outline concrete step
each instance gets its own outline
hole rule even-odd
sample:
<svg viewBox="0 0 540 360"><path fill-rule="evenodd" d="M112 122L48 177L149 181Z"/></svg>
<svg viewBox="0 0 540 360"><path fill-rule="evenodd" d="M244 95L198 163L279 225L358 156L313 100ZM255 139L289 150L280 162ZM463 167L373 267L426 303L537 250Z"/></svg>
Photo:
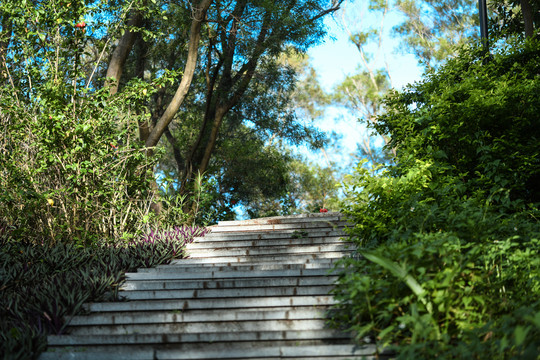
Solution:
<svg viewBox="0 0 540 360"><path fill-rule="evenodd" d="M253 263L270 262L274 263L281 262L290 264L299 263L307 263L322 259L340 259L351 254L348 252L330 252L318 253L283 254L255 255L231 256L218 256L206 258L192 258L184 259L183 262L187 264L192 263L192 264L209 263L233 263L237 262Z"/></svg>
<svg viewBox="0 0 540 360"><path fill-rule="evenodd" d="M232 248L230 247L210 249L194 249L190 248L187 253L190 258L230 256L247 256L270 255L279 255L286 256L291 254L312 253L316 253L318 254L330 252L350 252L346 244L341 244L326 244L310 246L305 245L305 246L260 246L250 247L252 246Z"/></svg>
<svg viewBox="0 0 540 360"><path fill-rule="evenodd" d="M337 303L332 296L316 295L318 296L289 296L265 298L255 297L250 297L237 299L233 298L213 299L162 300L158 301L147 300L118 302L89 303L84 305L85 310L92 312L108 312L115 311L119 312L132 311L159 311L164 310L179 311L209 309L237 309L254 307L258 308L279 307L321 306L328 306Z"/></svg>
<svg viewBox="0 0 540 360"><path fill-rule="evenodd" d="M194 242L219 241L225 241L238 240L242 241L246 240L261 240L284 239L299 239L303 238L332 237L348 236L340 229L336 230L329 228L317 228L315 229L306 229L302 231L294 230L282 230L278 232L269 231L251 232L234 231L226 232L218 232L210 233L202 237L198 237L194 239Z"/></svg>
<svg viewBox="0 0 540 360"><path fill-rule="evenodd" d="M138 350L148 350L152 349L169 350L181 350L185 352L205 352L211 349L216 350L220 349L226 351L233 346L237 349L248 349L254 347L247 342L227 341L216 342L215 340L208 343L196 342L188 343L190 342L176 343L168 340L177 338L179 334L168 334L161 337L167 339L167 343L162 341L154 344L121 344L115 343L108 345L104 344L86 345L73 345L82 351L87 351L90 347L94 352L112 350L116 352L127 351L135 345ZM265 347L304 346L308 345L312 346L317 345L327 345L331 343L335 345L342 344L350 344L351 337L345 338L335 336L333 337L318 339L297 339L275 340L267 340L261 341ZM137 334L133 335L109 335L110 339L121 338L132 338L138 335L138 339L146 337L153 336L148 334ZM91 339L95 337L101 338L101 336L88 335L86 338ZM83 336L78 336L74 335L74 340L83 338ZM267 333L284 333L282 332L265 332ZM238 331L237 334L247 334ZM264 332L257 332L261 336Z"/></svg>
<svg viewBox="0 0 540 360"><path fill-rule="evenodd" d="M279 320L255 321L196 322L192 323L175 322L171 323L135 324L122 324L91 326L70 327L70 334L75 335L111 335L134 334L156 334L189 333L231 332L242 331L279 331L294 330L298 331L324 328L327 319L302 319L298 320L280 319Z"/></svg>
<svg viewBox="0 0 540 360"><path fill-rule="evenodd" d="M290 238L282 238L260 239L256 237L245 239L238 239L236 238L225 241L223 239L214 241L211 239L200 240L198 239L194 242L187 245L186 248L190 251L196 249L209 249L245 247L274 246L309 246L333 244L345 244L350 246L351 244L343 241L343 236L334 236L320 237Z"/></svg>
<svg viewBox="0 0 540 360"><path fill-rule="evenodd" d="M210 228L212 234L224 232L240 232L271 231L292 230L296 230L300 231L310 229L320 229L324 228L333 229L342 228L346 226L347 222L344 221L334 222L317 221L319 222L304 222L276 224L244 225L240 227L234 226L219 226Z"/></svg>
<svg viewBox="0 0 540 360"><path fill-rule="evenodd" d="M291 330L279 331L237 332L207 333L192 333L168 334L165 336L161 334L140 334L118 335L101 335L83 336L73 335L51 336L48 339L49 345L65 346L106 345L156 344L161 344L166 343L175 344L228 342L239 343L251 341L284 341L317 340L350 339L350 334L328 329L319 329L317 330L309 330L295 331Z"/></svg>
<svg viewBox="0 0 540 360"><path fill-rule="evenodd" d="M331 213L305 214L283 216L267 217L263 218L243 220L223 221L218 221L218 226L222 227L225 226L238 226L266 224L281 224L303 222L330 221L338 221L343 220L343 214L336 212Z"/></svg>
<svg viewBox="0 0 540 360"><path fill-rule="evenodd" d="M230 346L219 344L209 344L199 349L188 351L181 348L163 349L140 346L136 347L130 347L123 351L114 351L108 350L96 351L82 350L77 355L77 359L84 360L112 359L121 360L161 360L184 359L210 360L223 359L255 359L259 360L268 359L306 359L313 360L334 359L385 359L385 357L376 357L377 350L374 345L358 346L343 344L300 345L262 346L253 346L247 343L243 346L239 346L235 342L234 346ZM58 353L46 353L47 357L42 357L43 360L52 359L74 359L69 353L56 352Z"/></svg>
<svg viewBox="0 0 540 360"><path fill-rule="evenodd" d="M286 307L237 309L225 312L221 310L208 309L204 310L172 311L158 311L124 312L94 313L88 315L74 316L70 322L70 326L86 326L109 325L133 324L172 323L183 322L181 323L225 322L229 321L233 322L238 321L261 321L285 319L289 320L310 319L324 319L329 307L321 306L309 306L305 307Z"/></svg>
<svg viewBox="0 0 540 360"><path fill-rule="evenodd" d="M161 280L128 281L121 286L119 290L170 290L203 289L220 289L261 287L308 286L331 285L339 278L336 276L327 276L305 277L279 277L259 278L237 279L207 280L203 281L199 280L169 280L165 281Z"/></svg>
<svg viewBox="0 0 540 360"><path fill-rule="evenodd" d="M201 263L197 264L191 263L187 264L181 260L174 261L167 265L160 265L154 268L142 268L137 270L138 273L147 272L208 272L209 270L216 271L233 271L240 270L244 271L263 270L276 270L299 269L332 268L335 263L335 259L320 259L315 262L309 263L289 263L262 263L258 264L242 263Z"/></svg>
<svg viewBox="0 0 540 360"><path fill-rule="evenodd" d="M208 280L219 279L236 279L259 278L286 277L313 276L325 276L331 274L332 268L298 269L257 270L235 271L237 270L213 270L211 267L210 270L205 272L187 272L173 271L176 269L155 269L155 271L151 271L132 273L127 273L126 278L128 281L133 280L171 280L194 279Z"/></svg>
<svg viewBox="0 0 540 360"><path fill-rule="evenodd" d="M170 299L188 299L193 298L197 299L214 298L232 298L255 297L293 296L316 295L327 295L334 286L324 286L320 286L268 287L254 287L223 289L206 289L184 290L141 290L119 291L119 296L128 300L147 300Z"/></svg>

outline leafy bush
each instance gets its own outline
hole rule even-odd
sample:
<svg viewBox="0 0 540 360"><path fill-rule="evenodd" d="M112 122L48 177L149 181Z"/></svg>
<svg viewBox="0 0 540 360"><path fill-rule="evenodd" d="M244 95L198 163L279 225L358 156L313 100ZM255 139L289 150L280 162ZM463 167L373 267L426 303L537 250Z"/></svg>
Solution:
<svg viewBox="0 0 540 360"><path fill-rule="evenodd" d="M359 257L343 260L347 270L341 275L335 295L339 301L333 321L335 326L344 326L356 332L359 341L374 341L382 346L395 347L399 358L535 359L540 350L540 188L540 128L538 116L540 110L540 41L519 42L509 40L486 61L479 48L463 49L458 57L402 93L395 93L386 100L387 113L379 118L377 130L391 138L390 146L397 149L396 165L369 170L360 164L345 186L348 198L344 211L355 225L349 229L352 239L358 246Z"/></svg>
<svg viewBox="0 0 540 360"><path fill-rule="evenodd" d="M0 287L2 294L0 301L0 351L4 359L23 359L34 358L46 348L46 335L62 333L67 321L71 316L81 313L84 302L111 301L118 300L117 291L122 282L126 271L133 271L139 268L169 263L172 259L184 257L184 245L192 241L194 237L203 236L208 231L196 227L182 226L166 231L154 231L136 241L132 241L123 245L106 245L102 244L91 247L82 247L71 244L42 245L13 240L9 235L0 238Z"/></svg>
<svg viewBox="0 0 540 360"><path fill-rule="evenodd" d="M138 123L148 117L139 109L148 85L135 81L125 85L123 93L112 97L107 88L97 90L95 80L100 72L99 63L87 51L88 45L97 41L94 31L105 31L94 26L92 30L79 25L86 14L106 5L102 3L80 6L66 7L55 1L37 4L9 0L0 4L3 26L10 30L0 32L0 42L4 50L0 86L0 189L0 217L19 237L42 241L87 244L148 230L142 219L148 216L151 203L156 201L157 192L152 188L155 159L149 159L143 144L138 140ZM107 48L107 43L99 44L102 54Z"/></svg>

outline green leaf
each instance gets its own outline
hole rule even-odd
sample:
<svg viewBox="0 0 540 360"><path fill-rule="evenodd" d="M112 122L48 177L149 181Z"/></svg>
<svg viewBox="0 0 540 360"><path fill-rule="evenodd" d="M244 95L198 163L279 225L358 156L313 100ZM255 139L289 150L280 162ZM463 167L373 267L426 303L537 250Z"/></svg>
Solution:
<svg viewBox="0 0 540 360"><path fill-rule="evenodd" d="M517 346L521 346L525 340L528 332L529 332L530 328L530 327L517 326L514 330L514 335L515 341Z"/></svg>
<svg viewBox="0 0 540 360"><path fill-rule="evenodd" d="M391 260L373 252L367 251L360 251L361 255L362 255L367 259L383 267L389 271L395 276L405 281L408 287L412 290L415 295L421 299L425 298L424 297L425 291L422 287L411 275L406 272L406 270L395 262Z"/></svg>

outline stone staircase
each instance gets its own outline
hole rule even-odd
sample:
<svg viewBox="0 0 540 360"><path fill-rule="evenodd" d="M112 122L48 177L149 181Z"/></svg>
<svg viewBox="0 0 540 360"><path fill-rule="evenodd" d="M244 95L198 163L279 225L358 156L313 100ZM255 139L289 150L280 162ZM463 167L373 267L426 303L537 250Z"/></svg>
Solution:
<svg viewBox="0 0 540 360"><path fill-rule="evenodd" d="M171 264L126 274L127 280L119 293L128 300L123 302L87 304L90 315L73 317L65 335L48 337L48 350L40 356L41 360L56 359L149 359L342 359L375 358L375 348L370 346L361 347L353 346L350 335L326 328L326 312L334 300L329 293L337 276L329 274L334 262L350 252L341 240L344 223L338 213L328 213L221 222L212 228L212 232L188 246L189 258L176 261Z"/></svg>

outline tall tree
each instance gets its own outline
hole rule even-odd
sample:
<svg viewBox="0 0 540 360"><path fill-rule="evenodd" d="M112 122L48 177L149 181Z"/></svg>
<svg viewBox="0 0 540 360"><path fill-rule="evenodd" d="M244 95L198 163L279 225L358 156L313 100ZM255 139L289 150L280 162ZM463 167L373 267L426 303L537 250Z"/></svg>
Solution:
<svg viewBox="0 0 540 360"><path fill-rule="evenodd" d="M322 18L338 9L342 1L317 1L296 0L276 3L263 1L215 1L209 8L201 28L201 38L198 52L200 61L195 68L190 89L174 116L166 125L161 136L157 130L175 96L169 83L160 80L163 87L148 90L148 96L138 104L142 112L150 112L150 118L141 124L141 136L149 147L159 138L171 155L163 159L161 169L177 177L178 189L183 195L192 191L197 174L205 173L207 177L230 181L244 177L250 178L249 174L231 171L234 167L223 161L227 156L223 149L229 149L235 137L245 133L245 125L257 132L255 137L245 135L245 147L264 152L268 157L271 153L249 142L266 141L277 146L279 139L296 143L307 142L319 145L324 137L307 122L303 124L297 119L298 115L291 105L296 79L295 71L303 69L282 61L285 53L301 54L312 44L318 41L324 33ZM167 71L172 70L170 79L174 85L179 84L179 79L175 79L173 72L186 67L187 58L184 49L189 47L186 36L192 12L188 2L180 2L167 6L167 18L158 17L143 20L140 31L143 35L135 39L133 49L126 59L120 87L132 80L146 81L167 77ZM144 31L164 34L156 37L144 36ZM262 189L264 184L254 182L252 187ZM261 154L251 154L256 158L263 164ZM306 107L315 107L306 103Z"/></svg>
<svg viewBox="0 0 540 360"><path fill-rule="evenodd" d="M213 24L204 61L206 65L205 73L209 75L206 80L206 106L203 119L198 136L185 159L185 163L178 165L183 167L184 180L188 180L196 169L201 172L206 171L218 138L223 120L226 114L239 103L253 81L257 77L266 75L257 70L262 60L273 61L288 46L295 46L299 49L304 49L322 36L321 17L337 10L342 0L334 0L327 6L321 1L260 2L238 1L233 8L228 9L218 5L210 14Z"/></svg>
<svg viewBox="0 0 540 360"><path fill-rule="evenodd" d="M192 91L182 103L174 101L175 97L167 86L157 90L146 108L152 112L151 120L142 126L149 135L145 140L148 147L156 146L163 133L172 148L180 180L182 192L189 191L191 181L196 174L211 170L211 160L220 139L227 134L223 127L234 123L226 118L238 109L247 109L249 101L262 97L265 80L281 76L280 55L286 51L304 52L310 45L318 41L324 33L322 18L338 9L343 0L322 1L306 0L292 0L284 2L245 1L216 1L208 9L202 30L202 40L198 50L201 60L199 65L194 69ZM147 28L164 32L168 36L146 40L146 58L143 71L160 77L165 69L187 68L189 59L179 49L191 46L194 42L185 43L182 20L175 23L171 20L146 21ZM289 135L300 129L294 123L294 116L281 116L282 127L267 125L266 130L272 129L276 132L288 129ZM140 76L141 70L135 71L137 59L132 52L126 63L126 81ZM170 17L176 19L191 13L186 3L169 7ZM281 96L279 89L274 89L264 96ZM301 138L310 137L305 128L296 134ZM251 112L254 116L269 119L264 114ZM198 52L190 50L189 54L196 56ZM237 126L243 122L250 118L236 122ZM177 31L171 31L171 27L176 27ZM182 79L187 78L185 70Z"/></svg>
<svg viewBox="0 0 540 360"><path fill-rule="evenodd" d="M396 7L405 17L405 21L395 28L396 33L403 37L404 45L407 49L411 49L418 59L427 67L435 66L454 54L457 46L478 36L478 19L477 0L424 0L420 1L406 0L396 0Z"/></svg>

